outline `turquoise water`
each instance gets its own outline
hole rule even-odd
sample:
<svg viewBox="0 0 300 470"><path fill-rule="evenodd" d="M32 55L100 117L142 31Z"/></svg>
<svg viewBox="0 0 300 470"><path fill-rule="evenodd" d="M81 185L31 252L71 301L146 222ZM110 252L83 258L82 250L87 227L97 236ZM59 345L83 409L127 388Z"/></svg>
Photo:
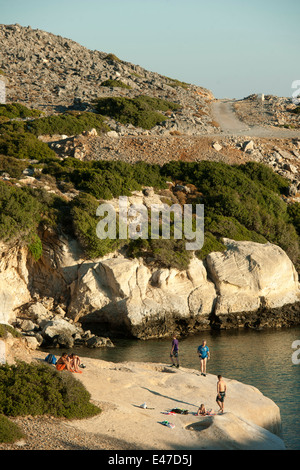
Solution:
<svg viewBox="0 0 300 470"><path fill-rule="evenodd" d="M221 374L225 377L237 380L256 387L266 396L273 400L280 408L282 423L282 436L287 449L300 450L300 365L292 363L292 354L296 350L292 348L292 343L296 340L300 340L300 327L290 328L291 329L265 330L257 331L253 330L206 332L179 340L180 354L180 362L183 367L199 369L199 360L196 352L203 339L207 341L211 354L211 358L207 365L207 373ZM81 348L77 350L82 359L86 356L114 362L130 361L153 362L170 362L169 355L172 340L158 339L145 341L133 340L114 340L115 348L97 349Z"/></svg>

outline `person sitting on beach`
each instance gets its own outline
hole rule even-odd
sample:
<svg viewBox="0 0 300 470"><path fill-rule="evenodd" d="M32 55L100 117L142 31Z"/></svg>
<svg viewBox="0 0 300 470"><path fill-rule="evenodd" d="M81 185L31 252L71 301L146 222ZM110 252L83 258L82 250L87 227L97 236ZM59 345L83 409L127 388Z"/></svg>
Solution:
<svg viewBox="0 0 300 470"><path fill-rule="evenodd" d="M64 370L65 369L71 372L73 372L69 358L67 353L63 353L56 363L56 369L60 371Z"/></svg>
<svg viewBox="0 0 300 470"><path fill-rule="evenodd" d="M203 416L206 415L206 410L204 404L201 404L199 408L198 409L197 414L198 416L201 415Z"/></svg>
<svg viewBox="0 0 300 470"><path fill-rule="evenodd" d="M81 373L81 371L79 369L81 362L79 356L78 356L73 353L72 353L67 357L69 357L70 365L74 372L78 372Z"/></svg>

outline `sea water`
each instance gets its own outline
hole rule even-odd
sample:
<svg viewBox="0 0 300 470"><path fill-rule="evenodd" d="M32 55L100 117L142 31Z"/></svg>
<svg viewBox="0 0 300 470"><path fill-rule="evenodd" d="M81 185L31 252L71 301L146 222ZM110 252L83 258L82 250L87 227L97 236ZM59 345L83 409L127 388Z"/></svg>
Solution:
<svg viewBox="0 0 300 470"><path fill-rule="evenodd" d="M300 326L291 328L254 330L208 331L184 338L179 338L180 365L183 367L201 370L197 350L203 339L205 339L210 350L211 358L207 364L207 373L218 375L239 381L254 386L279 406L282 420L282 436L287 449L300 450L300 364L295 363L293 356L295 352L291 344L300 339ZM78 348L77 352L84 363L84 356L114 362L132 361L165 363L170 364L171 339L160 339L143 341L123 339L114 341L115 347L98 349Z"/></svg>

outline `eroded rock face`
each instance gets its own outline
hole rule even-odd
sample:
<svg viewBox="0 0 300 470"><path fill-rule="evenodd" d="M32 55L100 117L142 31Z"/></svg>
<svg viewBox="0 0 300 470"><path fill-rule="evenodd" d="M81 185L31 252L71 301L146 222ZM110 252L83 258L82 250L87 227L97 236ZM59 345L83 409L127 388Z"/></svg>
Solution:
<svg viewBox="0 0 300 470"><path fill-rule="evenodd" d="M195 318L201 316L207 317L211 313L216 294L214 284L207 277L203 262L196 258L192 260L188 270L181 272L175 269L150 269L140 260L131 260L121 257L117 257L100 261L89 267L82 277L74 282L71 287L72 298L68 312L75 321L79 320L83 312L90 313L88 321L97 322L106 322L116 326L124 324L129 331L135 330L135 334L144 336L143 329L148 330L147 336L152 335L158 336L166 334L166 325L172 326L172 319L189 321L190 317Z"/></svg>
<svg viewBox="0 0 300 470"><path fill-rule="evenodd" d="M27 258L25 249L7 249L2 257L0 265L0 320L7 323L13 320L19 307L30 302L37 293L52 298L52 304L57 306L61 298L65 299L64 307L67 317L75 321L104 324L109 327L140 338L161 337L169 335L171 331L187 333L214 327L232 327L245 326L249 321L256 326L259 315L263 317L263 325L268 324L268 309L274 309L275 315L281 316L279 312L300 302L298 275L291 261L282 249L270 243L262 244L245 241L241 242L225 239L227 251L210 253L205 263L194 256L187 271L146 266L142 259L128 259L118 253L94 261L82 259L77 245L71 240L63 238L54 241L48 237L45 242L44 256L40 262L34 263ZM292 310L286 314L287 322L296 314ZM31 312L28 306L30 317L41 316L41 312ZM53 317L53 308L47 308ZM264 308L264 314L259 313Z"/></svg>
<svg viewBox="0 0 300 470"><path fill-rule="evenodd" d="M16 247L9 248L1 243L0 248L1 257L0 258L0 323L9 323L14 317L14 309L30 300L30 293L28 289L28 284L29 280L28 275L28 271L26 266L27 254L26 248Z"/></svg>
<svg viewBox="0 0 300 470"><path fill-rule="evenodd" d="M85 318L92 322L104 322L116 327L122 325L135 336L140 337L165 336L175 329L186 332L210 328L212 316L219 318L225 327L246 324L247 318L242 317L241 323L230 320L224 322L225 314L236 318L240 312L256 312L261 308L278 309L284 305L297 303L300 299L298 277L294 266L283 250L275 245L225 240L227 251L223 253L217 252L210 254L207 259L207 269L202 261L196 258L192 259L188 270L180 272L175 269L148 269L141 260L131 260L121 257L104 260L89 266L88 271L72 287L72 301L68 312L75 321L82 317L83 312L91 313ZM258 322L256 318L251 318L252 323Z"/></svg>

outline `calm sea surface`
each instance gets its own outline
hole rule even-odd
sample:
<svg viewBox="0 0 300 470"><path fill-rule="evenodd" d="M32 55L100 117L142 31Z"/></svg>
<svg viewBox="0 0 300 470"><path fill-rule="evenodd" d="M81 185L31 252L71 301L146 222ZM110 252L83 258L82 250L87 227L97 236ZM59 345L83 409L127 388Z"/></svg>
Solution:
<svg viewBox="0 0 300 470"><path fill-rule="evenodd" d="M266 396L273 400L280 407L282 423L282 436L287 449L300 450L300 365L292 363L292 354L297 350L292 348L292 343L296 340L300 340L300 326L295 328L257 331L251 330L211 332L205 332L179 340L181 365L188 368L199 369L199 361L196 351L204 338L211 351L211 359L207 364L207 373L217 374L221 373L225 377L255 386ZM77 352L84 363L84 357L90 357L113 362L133 361L150 362L163 362L170 363L169 356L171 340L158 339L145 341L133 340L114 340L115 348L98 349L78 348ZM300 353L296 356L300 359Z"/></svg>

